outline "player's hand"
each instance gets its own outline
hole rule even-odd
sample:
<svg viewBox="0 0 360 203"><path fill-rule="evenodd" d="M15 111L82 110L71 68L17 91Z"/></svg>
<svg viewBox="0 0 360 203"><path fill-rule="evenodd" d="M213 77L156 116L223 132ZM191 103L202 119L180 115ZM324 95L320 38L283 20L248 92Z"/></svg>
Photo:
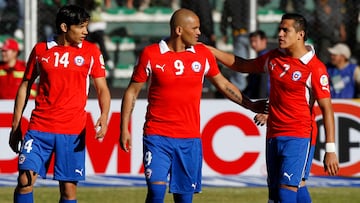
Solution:
<svg viewBox="0 0 360 203"><path fill-rule="evenodd" d="M131 134L130 133L128 130L122 130L119 141L120 143L121 149L125 151L125 152L129 152L131 150L132 146Z"/></svg>
<svg viewBox="0 0 360 203"><path fill-rule="evenodd" d="M337 157L335 152L326 152L324 156L324 161L323 161L325 173L326 172L331 176L336 176L339 170L339 165Z"/></svg>
<svg viewBox="0 0 360 203"><path fill-rule="evenodd" d="M22 134L21 129L19 124L19 127L16 128L11 130L9 138L9 145L11 148L15 153L19 153L20 152L20 148L19 145L21 144L22 140Z"/></svg>
<svg viewBox="0 0 360 203"><path fill-rule="evenodd" d="M96 123L94 127L95 127L96 134L95 137L96 139L100 140L104 139L105 136L108 128L107 123L107 119L100 117Z"/></svg>
<svg viewBox="0 0 360 203"><path fill-rule="evenodd" d="M256 125L260 126L258 125L262 126L266 124L268 118L268 114L264 114L260 113L258 115L257 113L254 117L254 121L256 124Z"/></svg>
<svg viewBox="0 0 360 203"><path fill-rule="evenodd" d="M257 99L259 100L252 101L252 105L251 110L257 113L266 114L268 114L269 110L269 106L268 99Z"/></svg>

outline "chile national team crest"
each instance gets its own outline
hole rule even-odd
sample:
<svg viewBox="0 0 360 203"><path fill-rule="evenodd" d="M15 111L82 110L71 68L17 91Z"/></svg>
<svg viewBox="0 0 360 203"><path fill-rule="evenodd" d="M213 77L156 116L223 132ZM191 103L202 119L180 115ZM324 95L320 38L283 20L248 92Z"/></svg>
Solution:
<svg viewBox="0 0 360 203"><path fill-rule="evenodd" d="M81 56L76 56L74 59L75 64L78 66L82 66L84 63L84 58Z"/></svg>
<svg viewBox="0 0 360 203"><path fill-rule="evenodd" d="M293 71L292 78L293 81L298 81L300 79L302 75L300 71L295 71L294 73Z"/></svg>
<svg viewBox="0 0 360 203"><path fill-rule="evenodd" d="M201 68L201 66L200 62L196 61L192 63L192 70L195 72L200 72Z"/></svg>

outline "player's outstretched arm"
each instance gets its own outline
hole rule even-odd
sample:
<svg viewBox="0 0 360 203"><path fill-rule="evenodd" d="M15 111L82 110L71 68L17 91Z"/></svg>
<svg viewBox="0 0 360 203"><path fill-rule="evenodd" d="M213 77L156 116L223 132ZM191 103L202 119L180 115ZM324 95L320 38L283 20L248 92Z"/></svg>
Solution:
<svg viewBox="0 0 360 203"><path fill-rule="evenodd" d="M337 157L335 150L335 139L334 118L334 114L330 98L326 98L322 99L318 99L318 103L321 110L324 122L326 141L326 152L324 158L324 168L327 173L332 176L337 175L337 174L339 170L339 165Z"/></svg>
<svg viewBox="0 0 360 203"><path fill-rule="evenodd" d="M127 152L131 150L132 145L131 140L131 135L129 129L129 125L131 117L131 115L135 106L135 103L140 91L145 83L130 82L130 83L125 92L122 99L121 110L120 137L119 141L120 143L121 149Z"/></svg>
<svg viewBox="0 0 360 203"><path fill-rule="evenodd" d="M258 72L257 70L253 68L255 66L253 65L254 59L245 59L234 55L234 54L223 51L211 46L207 45L205 45L212 53L215 57L216 59L229 68L233 70L238 72L242 72L249 73Z"/></svg>
<svg viewBox="0 0 360 203"><path fill-rule="evenodd" d="M239 89L229 81L220 73L215 76L210 78L208 78L217 89L226 97L232 101L254 112L259 113L267 113L268 106L267 105L267 99L262 99L254 101L250 100L247 96L243 95Z"/></svg>

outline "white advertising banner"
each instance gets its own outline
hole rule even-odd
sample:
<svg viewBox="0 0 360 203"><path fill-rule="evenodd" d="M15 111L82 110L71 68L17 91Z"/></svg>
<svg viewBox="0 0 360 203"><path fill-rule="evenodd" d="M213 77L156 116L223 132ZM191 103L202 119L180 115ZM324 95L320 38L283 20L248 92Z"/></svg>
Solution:
<svg viewBox="0 0 360 203"><path fill-rule="evenodd" d="M235 175L266 176L265 155L265 142L266 126L256 126L253 121L254 113L224 99L202 99L201 104L201 129L203 144L203 176ZM136 104L130 126L132 137L132 150L128 153L121 150L119 146L120 124L120 110L121 100L112 100L109 121L109 128L105 139L101 141L96 140L94 125L99 115L99 110L97 100L89 100L86 109L88 113L86 145L86 153L87 175L138 175L143 173L142 162L142 130L147 102L146 100L139 99ZM360 104L354 100L334 100L333 104L335 115L336 138L338 155L341 167L340 175L353 176L360 174ZM0 104L0 174L12 174L17 173L17 156L8 145L8 140L11 124L13 105L13 100L2 100ZM319 128L317 147L314 158L312 170L312 175L325 175L322 166L322 161L324 153L324 132L322 128L322 119L317 108L317 120ZM22 126L25 132L35 101L30 100L23 115ZM50 166L49 175L53 170Z"/></svg>

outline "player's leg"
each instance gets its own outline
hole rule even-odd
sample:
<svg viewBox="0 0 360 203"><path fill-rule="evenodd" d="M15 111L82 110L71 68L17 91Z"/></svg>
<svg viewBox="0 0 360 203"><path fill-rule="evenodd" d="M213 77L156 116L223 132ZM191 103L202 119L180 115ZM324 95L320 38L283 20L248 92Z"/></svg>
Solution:
<svg viewBox="0 0 360 203"><path fill-rule="evenodd" d="M280 178L279 197L279 201L283 203L292 203L297 202L297 192L303 177L304 177L305 170L310 150L310 139L301 138L285 137L280 137L282 138L277 138L279 142L278 146L281 151L281 155L282 159L281 168L279 176Z"/></svg>
<svg viewBox="0 0 360 203"><path fill-rule="evenodd" d="M49 136L45 133L40 132L31 130L26 133L22 147L19 155L18 166L19 173L18 178L18 182L14 192L14 202L19 203L33 203L33 185L35 184L38 174L45 178L46 172L46 163L50 160L52 152L52 144L53 137Z"/></svg>
<svg viewBox="0 0 360 203"><path fill-rule="evenodd" d="M168 138L162 136L152 135L144 136L143 137L143 163L145 172L145 176L148 190L145 203L163 203L164 201L168 179L169 170L171 162L172 147L169 143Z"/></svg>
<svg viewBox="0 0 360 203"><path fill-rule="evenodd" d="M59 203L75 203L77 202L76 198L77 182L59 181L59 186L61 197Z"/></svg>
<svg viewBox="0 0 360 203"><path fill-rule="evenodd" d="M300 203L311 203L312 201L311 196L306 185L306 180L308 180L311 168L313 158L315 150L315 145L311 145L306 167L305 169L305 173L297 193L297 202Z"/></svg>
<svg viewBox="0 0 360 203"><path fill-rule="evenodd" d="M84 131L78 135L60 134L56 134L55 160L54 167L54 179L59 181L60 197L59 203L75 203L77 198L76 195L77 185L78 181L85 180L85 131Z"/></svg>
<svg viewBox="0 0 360 203"><path fill-rule="evenodd" d="M268 197L268 203L274 203L278 202L278 189L279 181L278 183L279 177L279 173L277 172L281 169L279 168L280 164L280 159L278 155L277 144L277 140L272 138L273 139L267 139L266 142L266 157L267 177Z"/></svg>
<svg viewBox="0 0 360 203"><path fill-rule="evenodd" d="M174 139L173 145L175 146L175 148L170 175L169 191L174 194L173 195L175 203L191 203L193 198L193 194L201 192L202 160L202 148L201 139L197 138L192 139Z"/></svg>

